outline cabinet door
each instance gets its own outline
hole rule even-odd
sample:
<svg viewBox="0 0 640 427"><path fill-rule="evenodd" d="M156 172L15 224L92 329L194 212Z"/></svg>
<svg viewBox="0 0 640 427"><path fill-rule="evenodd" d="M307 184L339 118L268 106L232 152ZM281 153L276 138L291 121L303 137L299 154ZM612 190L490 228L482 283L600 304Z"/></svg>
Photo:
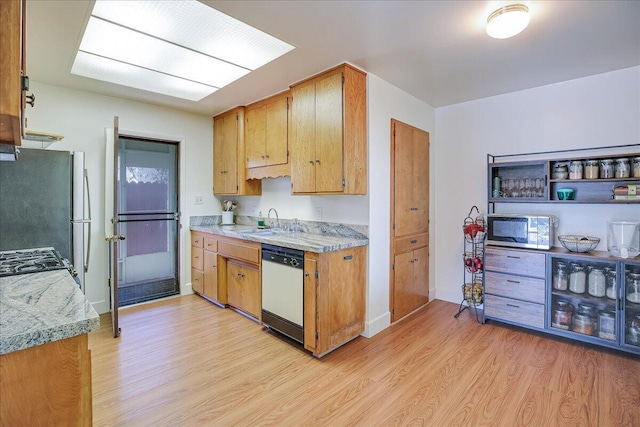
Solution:
<svg viewBox="0 0 640 427"><path fill-rule="evenodd" d="M228 261L227 266L227 298L229 304L257 318L260 318L261 304L261 291L260 274L257 268L239 264L232 261Z"/></svg>
<svg viewBox="0 0 640 427"><path fill-rule="evenodd" d="M392 315L393 321L400 319L428 302L428 294L429 290L428 281L428 247L422 248L396 255L394 258L394 282Z"/></svg>
<svg viewBox="0 0 640 427"><path fill-rule="evenodd" d="M429 133L394 120L393 153L394 157L394 222L395 226L394 236L402 236L412 234L428 232L429 210Z"/></svg>
<svg viewBox="0 0 640 427"><path fill-rule="evenodd" d="M365 283L366 247L360 247L324 253L319 256L316 314L317 324L316 328L318 335L315 352L321 354L357 336L364 330L365 310Z"/></svg>
<svg viewBox="0 0 640 427"><path fill-rule="evenodd" d="M218 284L217 253L208 251L204 251L204 260L203 283L203 291L204 295L217 301L219 301L218 290Z"/></svg>
<svg viewBox="0 0 640 427"><path fill-rule="evenodd" d="M268 166L288 163L288 101L287 97L271 102L266 105L266 165Z"/></svg>
<svg viewBox="0 0 640 427"><path fill-rule="evenodd" d="M202 294L204 290L203 283L203 272L199 270L192 268L192 274L191 272L192 282L192 290L197 293Z"/></svg>
<svg viewBox="0 0 640 427"><path fill-rule="evenodd" d="M267 106L263 106L247 109L245 121L246 165L249 168L265 166L267 162L266 155L267 119Z"/></svg>
<svg viewBox="0 0 640 427"><path fill-rule="evenodd" d="M298 86L292 89L291 138L291 170L292 192L297 193L315 192L316 188L315 162L316 156L315 149L316 131L315 127L316 123L315 96L315 86L312 82L304 85Z"/></svg>
<svg viewBox="0 0 640 427"><path fill-rule="evenodd" d="M316 134L315 148L316 152L315 162L316 170L316 192L343 192L343 90L343 75L340 71L315 82Z"/></svg>
<svg viewBox="0 0 640 427"><path fill-rule="evenodd" d="M11 1L1 0L0 5L0 50L2 54L2 61L0 61L0 106L0 142L13 145L20 145L22 105L21 76L22 50L22 1L17 0Z"/></svg>
<svg viewBox="0 0 640 427"><path fill-rule="evenodd" d="M237 150L238 140L238 128L237 124L238 116L235 114L230 114L216 119L214 123L214 190L215 194L236 194L238 186L237 175L237 164L238 154Z"/></svg>

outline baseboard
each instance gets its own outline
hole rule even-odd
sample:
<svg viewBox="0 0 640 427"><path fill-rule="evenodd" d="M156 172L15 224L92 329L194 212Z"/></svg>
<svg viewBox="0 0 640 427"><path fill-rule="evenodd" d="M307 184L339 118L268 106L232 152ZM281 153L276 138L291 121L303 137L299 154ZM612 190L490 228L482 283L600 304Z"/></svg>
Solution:
<svg viewBox="0 0 640 427"><path fill-rule="evenodd" d="M90 303L99 315L100 314L108 313L110 312L110 308L108 302L104 300L99 300L101 301L91 302Z"/></svg>
<svg viewBox="0 0 640 427"><path fill-rule="evenodd" d="M365 330L361 335L367 338L369 338L375 335L390 326L390 312L387 311L381 315L374 319L365 323Z"/></svg>
<svg viewBox="0 0 640 427"><path fill-rule="evenodd" d="M182 284L180 287L180 294L181 296L193 294L192 283L188 283L186 284Z"/></svg>

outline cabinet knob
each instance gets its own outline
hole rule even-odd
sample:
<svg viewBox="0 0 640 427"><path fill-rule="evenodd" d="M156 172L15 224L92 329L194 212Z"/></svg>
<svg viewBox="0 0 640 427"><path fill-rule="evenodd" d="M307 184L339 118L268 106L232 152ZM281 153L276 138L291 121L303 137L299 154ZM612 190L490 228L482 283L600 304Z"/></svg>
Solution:
<svg viewBox="0 0 640 427"><path fill-rule="evenodd" d="M309 163L312 164L314 163L313 160L309 160Z"/></svg>
<svg viewBox="0 0 640 427"><path fill-rule="evenodd" d="M318 159L315 160L316 163L320 163L320 160Z"/></svg>

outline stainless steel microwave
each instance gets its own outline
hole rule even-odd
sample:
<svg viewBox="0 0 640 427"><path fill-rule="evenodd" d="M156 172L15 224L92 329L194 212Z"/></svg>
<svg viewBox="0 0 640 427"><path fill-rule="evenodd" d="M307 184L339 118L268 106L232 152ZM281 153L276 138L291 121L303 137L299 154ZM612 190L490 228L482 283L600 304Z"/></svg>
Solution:
<svg viewBox="0 0 640 427"><path fill-rule="evenodd" d="M502 246L547 250L550 249L554 242L554 230L555 217L551 215L533 215L511 214L489 214L487 217L487 244Z"/></svg>

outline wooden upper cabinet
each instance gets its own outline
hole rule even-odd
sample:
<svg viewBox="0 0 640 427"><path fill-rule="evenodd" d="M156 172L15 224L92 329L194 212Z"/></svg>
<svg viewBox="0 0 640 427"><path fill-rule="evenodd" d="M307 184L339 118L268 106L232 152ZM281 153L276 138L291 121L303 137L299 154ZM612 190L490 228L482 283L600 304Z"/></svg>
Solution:
<svg viewBox="0 0 640 427"><path fill-rule="evenodd" d="M23 0L1 0L0 5L0 58L3 58L0 62L0 144L21 145L23 108L23 94L21 80L23 69L23 28L24 24L23 15Z"/></svg>
<svg viewBox="0 0 640 427"><path fill-rule="evenodd" d="M215 195L260 195L262 190L261 180L248 180L244 160L245 147L244 140L244 117L245 111L244 107L239 107L214 117L214 152L213 156L214 176L213 182Z"/></svg>
<svg viewBox="0 0 640 427"><path fill-rule="evenodd" d="M322 193L329 194L366 194L367 187L366 74L345 64L291 86L291 117L289 129L291 157L292 194Z"/></svg>
<svg viewBox="0 0 640 427"><path fill-rule="evenodd" d="M288 160L289 149L288 144L288 127L289 111L288 107L289 91L287 91L250 105L246 107L245 122L245 144L246 164L249 178L260 178L284 176L290 175L290 168Z"/></svg>
<svg viewBox="0 0 640 427"><path fill-rule="evenodd" d="M429 207L429 133L399 122L393 121L392 137L395 162L393 181L394 185L394 237L428 232Z"/></svg>

